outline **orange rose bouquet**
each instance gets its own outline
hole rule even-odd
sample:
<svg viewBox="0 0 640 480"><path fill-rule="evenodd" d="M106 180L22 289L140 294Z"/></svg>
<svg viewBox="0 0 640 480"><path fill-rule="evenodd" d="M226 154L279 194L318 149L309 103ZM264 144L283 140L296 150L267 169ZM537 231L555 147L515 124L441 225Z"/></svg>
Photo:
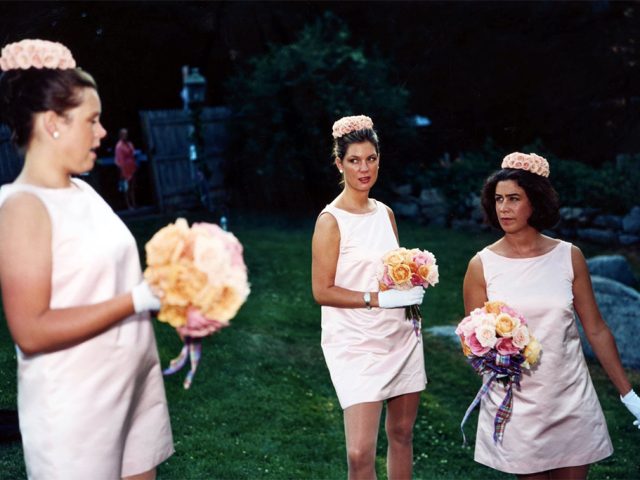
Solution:
<svg viewBox="0 0 640 480"><path fill-rule="evenodd" d="M179 356L171 362L170 367L163 372L167 375L174 373L185 365L187 358L191 357L191 369L184 383L185 388L189 388L201 354L201 339L228 325L247 298L250 291L242 246L235 236L214 224L206 223L195 223L190 227L185 219L179 218L175 222L159 230L145 246L147 265L144 276L150 286L158 295L161 301L161 308L157 316L158 320L168 323L175 328L185 343Z"/></svg>
<svg viewBox="0 0 640 480"><path fill-rule="evenodd" d="M439 274L435 256L427 250L400 248L386 252L382 259L382 265L378 275L379 287L380 291L385 291L391 289L408 290L416 286L421 286L425 288L436 285L439 281ZM421 337L421 328L422 316L418 305L413 305L405 308L405 319L412 321L416 336Z"/></svg>
<svg viewBox="0 0 640 480"><path fill-rule="evenodd" d="M525 317L501 301L485 302L484 307L475 309L459 323L455 331L460 339L463 352L476 372L481 375L491 375L483 385L465 414L461 426L461 430L469 415L484 395L488 393L491 384L494 380L503 384L507 394L498 409L494 422L494 439L496 443L502 440L506 424L511 416L512 406L512 390L514 384L519 387L523 369L529 369L538 362L541 351L540 344L530 331Z"/></svg>

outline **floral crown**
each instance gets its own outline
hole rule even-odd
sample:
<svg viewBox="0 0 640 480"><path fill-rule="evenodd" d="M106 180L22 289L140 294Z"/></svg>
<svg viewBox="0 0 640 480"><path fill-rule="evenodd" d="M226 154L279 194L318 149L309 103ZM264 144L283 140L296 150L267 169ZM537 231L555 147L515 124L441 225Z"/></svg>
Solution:
<svg viewBox="0 0 640 480"><path fill-rule="evenodd" d="M355 131L366 129L373 129L373 122L370 117L363 115L356 116L350 116L344 117L338 120L333 124L332 133L333 138L338 138Z"/></svg>
<svg viewBox="0 0 640 480"><path fill-rule="evenodd" d="M501 163L501 168L522 169L544 177L548 177L550 173L549 165L546 159L533 153L527 154L517 152L506 155Z"/></svg>
<svg viewBox="0 0 640 480"><path fill-rule="evenodd" d="M0 69L4 71L34 68L39 69L71 69L76 67L76 63L69 49L60 43L37 39L26 39L19 42L12 43L7 45L2 49L0 59Z"/></svg>

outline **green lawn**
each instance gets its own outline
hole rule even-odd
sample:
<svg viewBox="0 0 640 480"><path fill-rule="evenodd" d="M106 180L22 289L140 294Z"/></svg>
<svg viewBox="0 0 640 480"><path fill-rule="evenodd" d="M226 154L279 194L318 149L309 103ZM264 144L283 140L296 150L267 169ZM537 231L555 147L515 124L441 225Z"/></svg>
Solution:
<svg viewBox="0 0 640 480"><path fill-rule="evenodd" d="M243 244L253 292L231 327L205 340L202 361L190 391L182 390L183 372L165 379L177 453L159 468L160 479L346 479L342 416L320 349L320 310L310 295L310 242L313 226L312 219L299 222L278 218L234 216L230 225ZM466 363L457 346L445 339L425 335L424 345L429 385L423 395L415 432L415 477L426 479L498 479L506 476L474 463L472 448L462 448L459 422L481 382ZM429 249L439 257L441 284L427 291L424 304L425 326L455 324L462 315L461 283L468 259L494 237L488 234L474 234L411 225L399 222L402 245ZM631 419L597 365L590 365L617 453L592 469L591 479L626 479L640 477L637 462L637 445L640 433L631 426ZM0 325L0 408L16 408L15 353L4 322ZM0 445L0 478L24 478L21 449L18 443ZM180 341L169 326L155 323L162 366L180 351ZM174 218L129 221L129 225L142 246L154 231ZM378 452L378 478L386 478L384 463L386 444L381 430ZM477 413L467 423L466 434L473 443ZM636 372L630 374L635 384L640 385L640 375Z"/></svg>

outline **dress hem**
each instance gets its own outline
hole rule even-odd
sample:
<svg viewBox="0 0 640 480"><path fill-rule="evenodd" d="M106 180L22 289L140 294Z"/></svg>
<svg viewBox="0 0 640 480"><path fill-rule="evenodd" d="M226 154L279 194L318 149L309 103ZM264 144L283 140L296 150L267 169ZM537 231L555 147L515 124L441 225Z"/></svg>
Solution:
<svg viewBox="0 0 640 480"><path fill-rule="evenodd" d="M382 398L364 399L359 399L348 403L343 407L341 403L341 408L344 410L352 406L363 403L367 403L383 401L399 396L414 393L421 392L427 389L426 388L427 383L426 381L422 387L410 387L405 390L398 392L394 392L391 394L380 396Z"/></svg>
<svg viewBox="0 0 640 480"><path fill-rule="evenodd" d="M525 466L519 467L515 465L510 468L506 468L490 462L474 458L474 461L481 464L505 473L520 475L533 474L555 469L589 465L604 460L613 454L613 449L606 452L603 452L597 455L586 455L567 458L566 457L556 462L552 462L540 468L536 468L532 469L531 466Z"/></svg>

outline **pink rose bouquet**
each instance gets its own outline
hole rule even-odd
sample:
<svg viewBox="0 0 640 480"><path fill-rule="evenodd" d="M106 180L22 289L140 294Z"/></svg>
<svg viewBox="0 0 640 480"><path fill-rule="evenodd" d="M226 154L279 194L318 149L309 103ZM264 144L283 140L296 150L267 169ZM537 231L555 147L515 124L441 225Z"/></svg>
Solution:
<svg viewBox="0 0 640 480"><path fill-rule="evenodd" d="M189 388L200 356L201 339L228 325L250 293L246 267L244 263L242 246L235 236L214 224L206 223L194 223L190 228L186 220L179 218L176 222L159 230L145 246L147 261L144 277L161 299L161 308L157 316L158 320L168 323L175 328L185 344L181 353L164 373L171 374L182 368L190 355L192 368L183 386Z"/></svg>
<svg viewBox="0 0 640 480"><path fill-rule="evenodd" d="M455 333L459 336L463 352L476 372L481 375L490 375L489 380L484 383L465 415L461 425L461 430L470 413L489 390L491 384L494 380L503 384L506 390L506 395L496 414L494 422L494 442L502 441L506 424L512 413L512 390L514 384L519 387L523 369L529 369L538 362L541 351L541 345L530 332L525 318L503 302L496 301L485 303L484 307L475 309L457 325Z"/></svg>
<svg viewBox="0 0 640 480"><path fill-rule="evenodd" d="M386 252L382 259L382 264L378 274L379 288L381 292L391 289L408 290L416 286L421 286L425 288L436 285L439 281L439 274L435 256L427 250L399 248ZM418 305L405 307L406 319L412 321L416 335L420 338L420 332L422 316Z"/></svg>

